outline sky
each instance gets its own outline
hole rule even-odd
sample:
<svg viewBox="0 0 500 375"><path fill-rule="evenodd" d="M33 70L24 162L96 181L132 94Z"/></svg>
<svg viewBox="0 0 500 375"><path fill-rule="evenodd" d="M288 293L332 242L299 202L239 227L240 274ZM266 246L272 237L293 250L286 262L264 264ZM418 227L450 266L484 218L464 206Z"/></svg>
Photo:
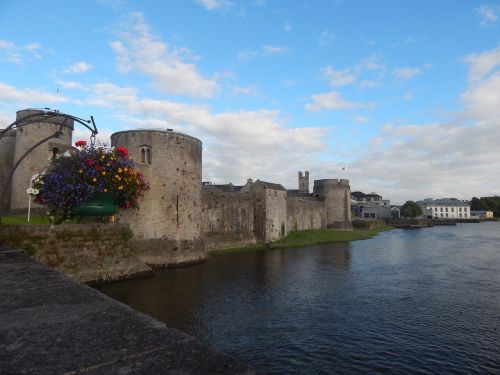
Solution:
<svg viewBox="0 0 500 375"><path fill-rule="evenodd" d="M111 133L129 129L172 129L199 138L203 143L203 181L243 184L250 178L280 183L290 189L297 189L297 172L308 170L312 179L348 178L353 191L376 192L397 205L409 200L451 197L462 199L500 194L500 1L426 0L401 1L321 0L141 0L54 0L35 1L0 0L0 129L14 122L16 111L27 108L52 108L84 119L95 117L101 142L108 144ZM73 140L90 138L87 129L76 127Z"/></svg>

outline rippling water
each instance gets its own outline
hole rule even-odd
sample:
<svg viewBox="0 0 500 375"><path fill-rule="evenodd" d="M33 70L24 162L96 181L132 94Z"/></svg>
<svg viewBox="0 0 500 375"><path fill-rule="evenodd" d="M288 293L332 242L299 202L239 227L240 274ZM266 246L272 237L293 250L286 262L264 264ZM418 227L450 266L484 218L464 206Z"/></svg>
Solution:
<svg viewBox="0 0 500 375"><path fill-rule="evenodd" d="M483 223L386 232L370 240L293 249L218 256L201 265L159 272L155 277L109 284L98 288L103 292L194 336L222 351L229 353L270 374L439 373L468 374L500 373L500 223Z"/></svg>

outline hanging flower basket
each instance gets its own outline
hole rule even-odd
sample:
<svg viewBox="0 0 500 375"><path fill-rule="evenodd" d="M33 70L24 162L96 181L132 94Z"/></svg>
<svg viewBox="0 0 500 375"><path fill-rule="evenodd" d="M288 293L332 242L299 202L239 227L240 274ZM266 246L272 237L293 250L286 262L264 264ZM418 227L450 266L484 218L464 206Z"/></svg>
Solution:
<svg viewBox="0 0 500 375"><path fill-rule="evenodd" d="M72 216L110 216L115 214L117 210L115 202L116 198L116 194L112 193L100 193L102 194L97 194L92 197L87 201L79 205L72 208L71 213Z"/></svg>
<svg viewBox="0 0 500 375"><path fill-rule="evenodd" d="M49 168L36 178L32 187L39 191L35 196L35 202L47 206L52 223L57 224L73 216L102 216L113 215L117 208L128 209L137 207L137 201L149 187L142 174L135 169L135 164L128 156L128 150L122 146L116 149L87 147L82 142L78 143L79 149L68 152L53 160Z"/></svg>

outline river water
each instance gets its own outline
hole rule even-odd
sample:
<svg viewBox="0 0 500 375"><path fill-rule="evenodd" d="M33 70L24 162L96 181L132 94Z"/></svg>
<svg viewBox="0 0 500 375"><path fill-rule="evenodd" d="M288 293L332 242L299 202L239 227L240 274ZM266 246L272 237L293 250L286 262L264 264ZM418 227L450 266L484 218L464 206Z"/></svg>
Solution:
<svg viewBox="0 0 500 375"><path fill-rule="evenodd" d="M106 294L194 336L219 350L231 354L268 374L324 374L407 373L500 374L500 223L482 223L385 232L370 240L330 244L297 249L275 250L218 256L201 265L158 272L154 277L113 283L98 288Z"/></svg>

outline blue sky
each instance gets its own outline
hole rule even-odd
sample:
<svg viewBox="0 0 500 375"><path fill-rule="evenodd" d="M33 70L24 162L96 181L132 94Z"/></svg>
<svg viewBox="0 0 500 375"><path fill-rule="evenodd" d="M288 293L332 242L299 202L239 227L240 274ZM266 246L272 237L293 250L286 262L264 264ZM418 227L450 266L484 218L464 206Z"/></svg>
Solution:
<svg viewBox="0 0 500 375"><path fill-rule="evenodd" d="M0 127L11 124L17 110L29 107L50 107L84 118L94 115L104 143L113 131L138 128L171 128L200 138L204 144L203 180L241 184L249 177L284 183L287 188L297 188L297 170L309 170L312 178L350 178L352 190L375 191L398 204L408 199L451 197L463 198L499 194L500 126L500 1L341 1L203 0L129 1L123 0L79 1L0 1ZM84 129L77 129L75 138L88 138Z"/></svg>

